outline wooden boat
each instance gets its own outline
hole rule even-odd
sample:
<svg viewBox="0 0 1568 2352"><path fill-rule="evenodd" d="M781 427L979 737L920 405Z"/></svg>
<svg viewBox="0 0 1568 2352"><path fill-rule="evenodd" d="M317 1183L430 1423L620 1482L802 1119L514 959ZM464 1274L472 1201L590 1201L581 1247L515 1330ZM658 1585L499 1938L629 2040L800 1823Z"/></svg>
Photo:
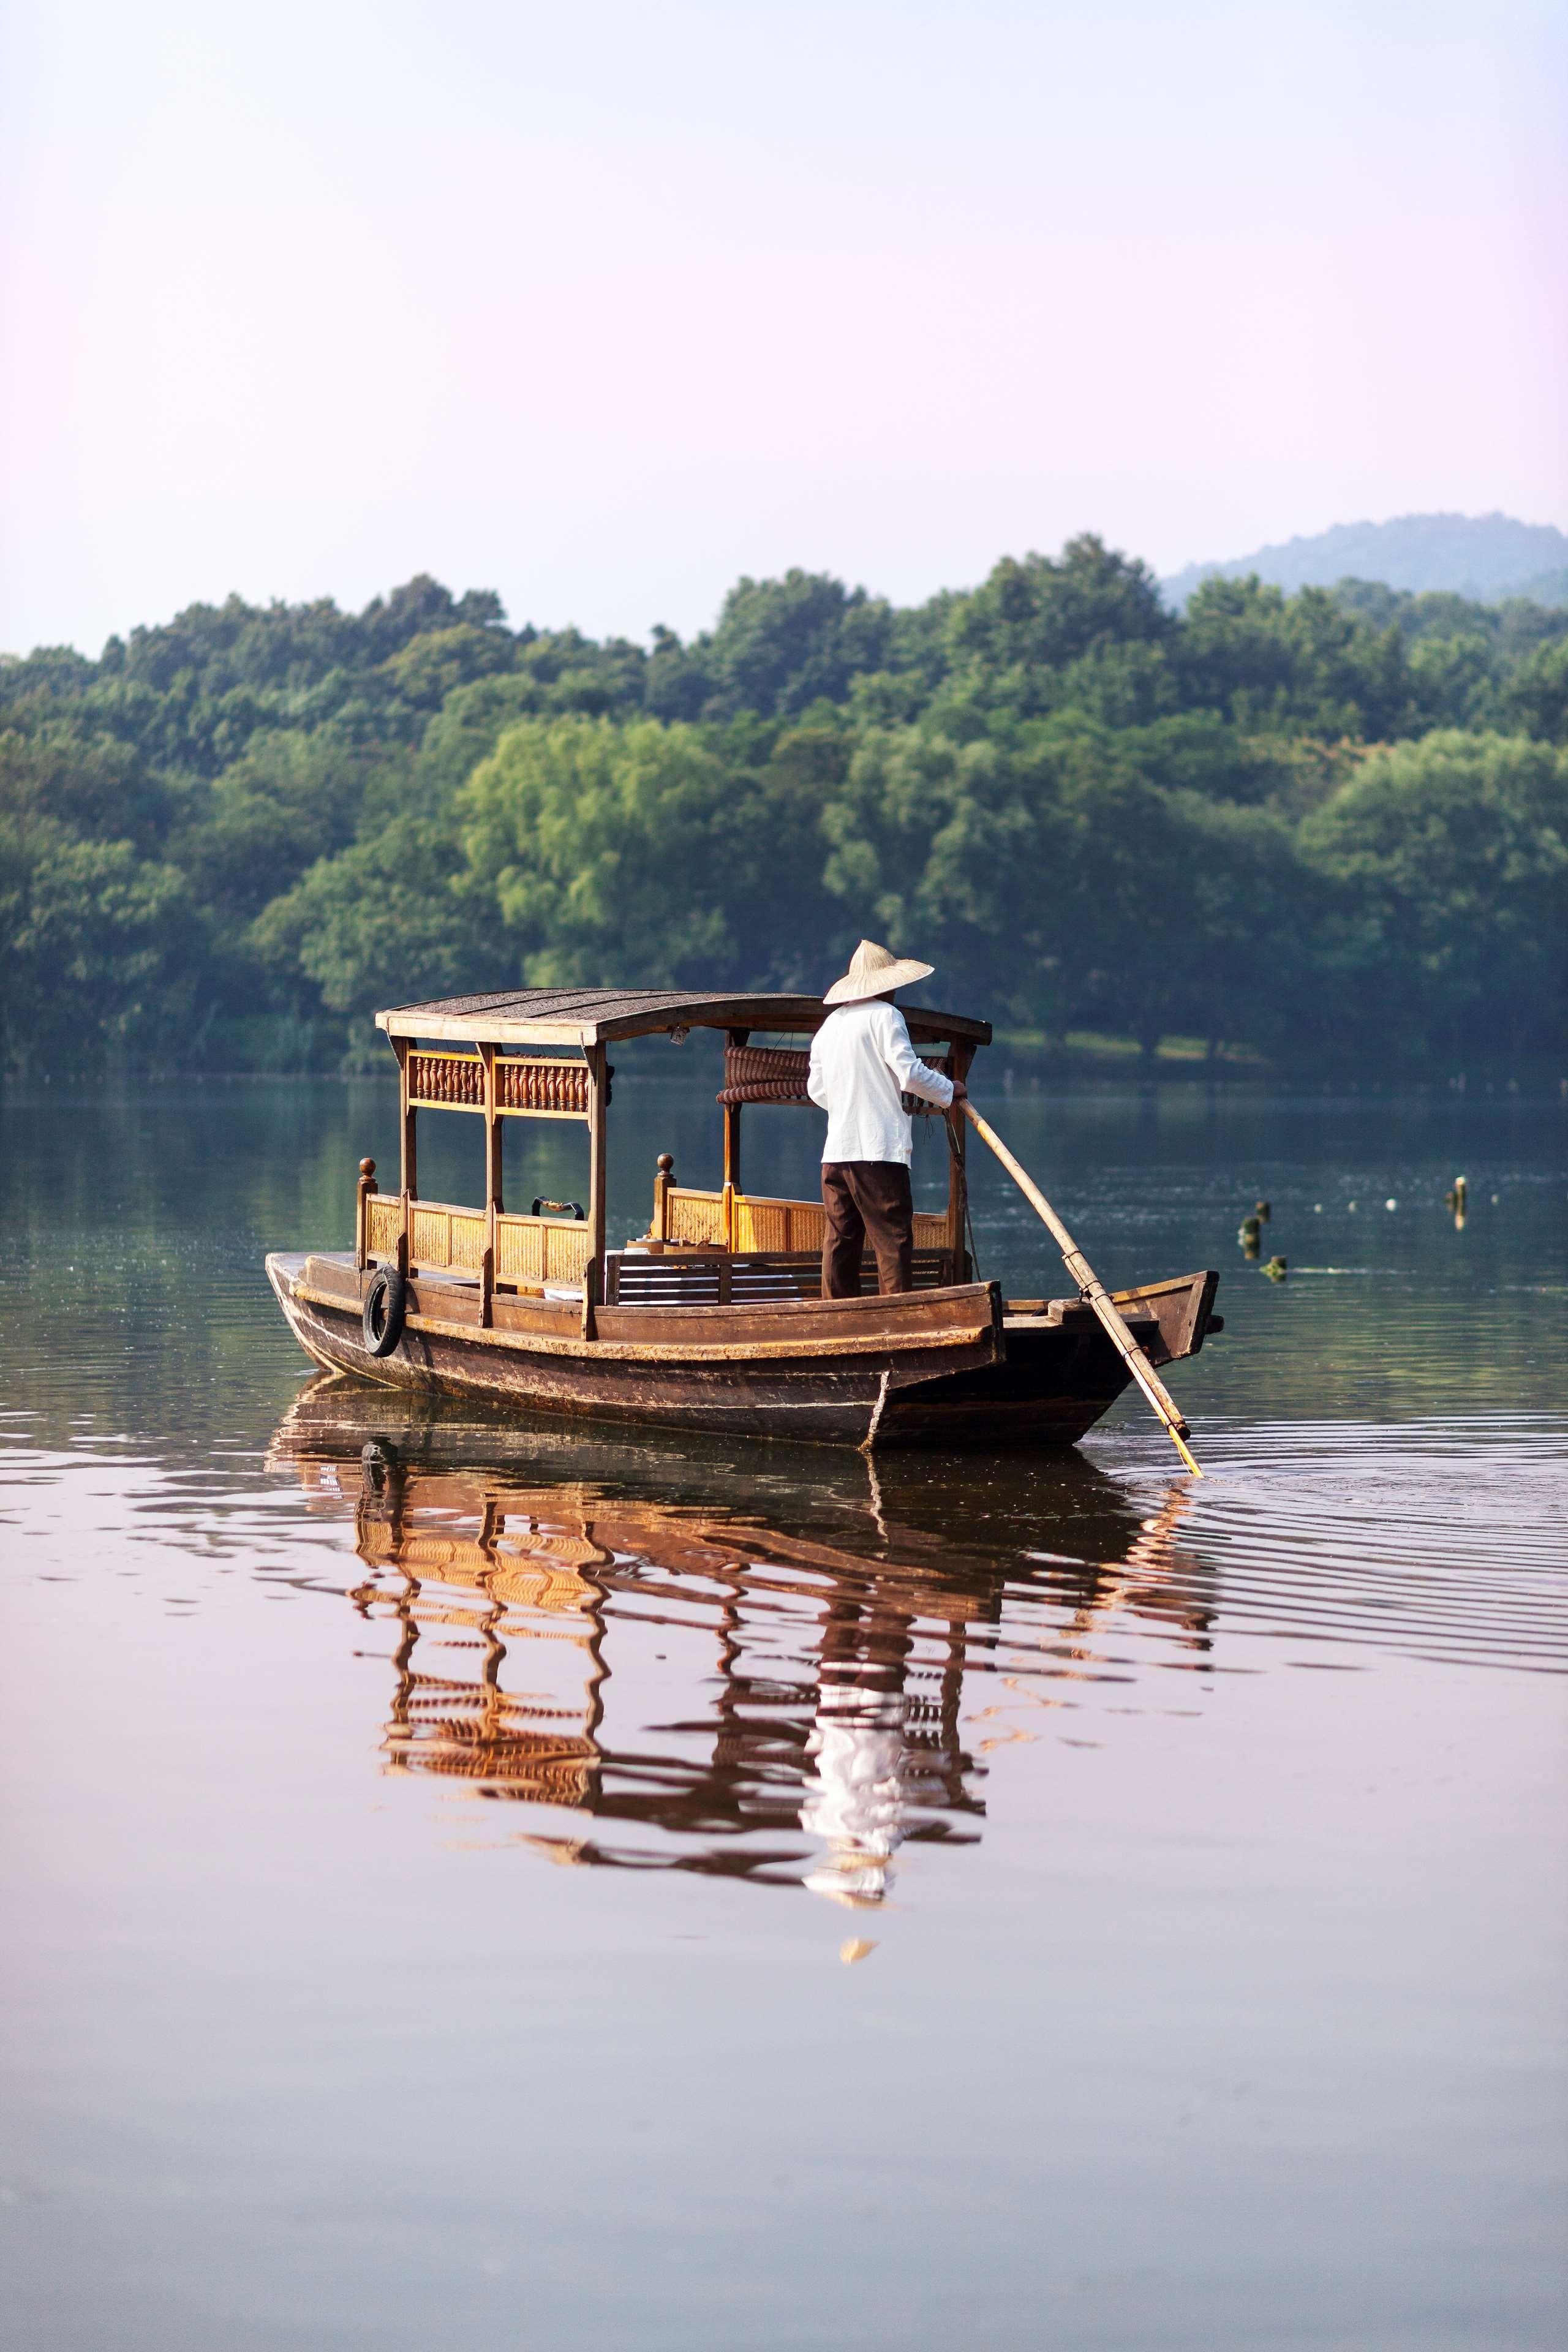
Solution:
<svg viewBox="0 0 1568 2352"><path fill-rule="evenodd" d="M858 1300L820 1297L821 1203L748 1192L741 1177L741 1112L747 1102L805 1102L806 1052L752 1040L810 1037L829 1010L813 997L532 990L404 1005L376 1014L398 1063L402 1167L396 1193L378 1190L374 1161L360 1162L354 1251L271 1255L266 1269L295 1337L318 1364L391 1385L542 1411L858 1446L1072 1444L1128 1385L1128 1370L1082 1297L1006 1301L997 1283L975 1281L967 1245L963 1127L953 1120L947 1209L916 1215L914 1289L879 1297L868 1258ZM622 1251L605 1246L606 1124L615 1042L699 1027L724 1033L723 1184L711 1192L679 1185L668 1154L658 1155L648 1233ZM573 1119L588 1129L586 1207L538 1201L527 1215L505 1209L500 1182L502 1122L510 1118ZM1113 1294L1117 1307L1152 1366L1194 1355L1220 1323L1212 1311L1218 1274L1206 1270ZM482 1118L487 1180L482 1207L426 1201L417 1191L416 1120L430 1109ZM963 1077L991 1026L970 1017L906 1007L911 1038Z"/></svg>

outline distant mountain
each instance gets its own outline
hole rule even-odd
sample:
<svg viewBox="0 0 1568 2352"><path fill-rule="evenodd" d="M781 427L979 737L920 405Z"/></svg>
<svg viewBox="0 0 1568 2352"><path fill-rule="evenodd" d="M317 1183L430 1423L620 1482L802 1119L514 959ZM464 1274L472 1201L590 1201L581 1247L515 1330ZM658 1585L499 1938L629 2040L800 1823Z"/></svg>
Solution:
<svg viewBox="0 0 1568 2352"><path fill-rule="evenodd" d="M1307 585L1331 586L1347 577L1373 581L1412 593L1444 591L1489 602L1518 593L1552 605L1568 602L1568 534L1550 525L1526 523L1499 513L1478 517L1442 513L1339 525L1229 561L1193 563L1161 583L1167 601L1179 608L1205 578L1254 574L1289 592Z"/></svg>
<svg viewBox="0 0 1568 2352"><path fill-rule="evenodd" d="M1558 568L1521 583L1506 592L1542 605L1556 607L1568 606L1568 568Z"/></svg>

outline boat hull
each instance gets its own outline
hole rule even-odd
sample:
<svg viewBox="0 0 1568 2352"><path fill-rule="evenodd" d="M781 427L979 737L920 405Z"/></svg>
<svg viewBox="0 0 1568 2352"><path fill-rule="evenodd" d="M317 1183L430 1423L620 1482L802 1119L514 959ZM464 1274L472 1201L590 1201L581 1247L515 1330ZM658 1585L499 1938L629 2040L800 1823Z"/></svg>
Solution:
<svg viewBox="0 0 1568 2352"><path fill-rule="evenodd" d="M1005 1316L996 1284L973 1284L880 1298L837 1301L789 1299L766 1308L600 1307L587 1333L575 1303L499 1297L485 1327L475 1286L421 1276L409 1281L407 1322L394 1350L377 1359L364 1344L362 1299L371 1276L346 1255L274 1254L266 1268L282 1310L301 1347L318 1364L394 1388L437 1393L512 1410L699 1429L722 1434L861 1446L1066 1447L1083 1435L1127 1387L1127 1370L1099 1328L1083 1318L1055 1328L1038 1317L1016 1325Z"/></svg>

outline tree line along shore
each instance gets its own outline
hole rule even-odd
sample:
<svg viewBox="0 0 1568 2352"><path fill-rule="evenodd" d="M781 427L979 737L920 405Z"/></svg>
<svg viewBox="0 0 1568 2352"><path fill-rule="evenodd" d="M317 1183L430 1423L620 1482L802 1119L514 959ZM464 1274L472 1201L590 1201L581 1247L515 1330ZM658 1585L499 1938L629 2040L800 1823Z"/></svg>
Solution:
<svg viewBox="0 0 1568 2352"><path fill-rule="evenodd" d="M1558 1052L1568 999L1568 609L1398 593L1364 582L1286 595L1252 579L1207 581L1175 614L1145 566L1083 536L1052 557L1003 560L981 586L904 609L821 574L736 583L711 630L686 643L661 626L647 645L508 624L499 598L417 578L353 614L331 603L198 605L86 656L64 647L0 660L0 1053L11 1071L351 1069L380 1063L368 1015L378 1004L511 984L629 983L816 991L866 932L936 962L940 1001L984 1011L1046 1053L1086 1034L1149 1059L1176 1038L1201 1058L1413 1070Z"/></svg>

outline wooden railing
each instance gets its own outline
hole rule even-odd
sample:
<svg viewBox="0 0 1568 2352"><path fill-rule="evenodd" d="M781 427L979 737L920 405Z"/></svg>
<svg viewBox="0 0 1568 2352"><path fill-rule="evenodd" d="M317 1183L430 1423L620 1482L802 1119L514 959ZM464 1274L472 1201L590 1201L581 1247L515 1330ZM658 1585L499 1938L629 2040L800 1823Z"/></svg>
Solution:
<svg viewBox="0 0 1568 2352"><path fill-rule="evenodd" d="M710 1192L668 1184L663 1191L663 1227L658 1231L658 1206L656 1200L656 1238L679 1243L707 1244L742 1253L791 1253L822 1249L825 1214L821 1202L743 1194L731 1187ZM942 1248L948 1241L946 1214L916 1212L912 1223L916 1249Z"/></svg>
<svg viewBox="0 0 1568 2352"><path fill-rule="evenodd" d="M588 1118L590 1107L589 1073L585 1063L545 1055L498 1055L495 1058L496 1115ZM406 1055L409 1108L468 1110L481 1114L485 1111L484 1059L476 1053L416 1048Z"/></svg>
<svg viewBox="0 0 1568 2352"><path fill-rule="evenodd" d="M556 1221L523 1215L498 1213L496 1218L497 1249L496 1280L522 1285L551 1283L581 1284L591 1256L591 1232L586 1223Z"/></svg>
<svg viewBox="0 0 1568 2352"><path fill-rule="evenodd" d="M590 1257L592 1237L587 1223L497 1212L494 1216L494 1278L497 1284L530 1286L549 1283L581 1284ZM484 1210L416 1200L408 1204L408 1270L446 1271L482 1276L489 1220ZM369 1260L396 1261L400 1254L404 1231L404 1204L401 1195L370 1193L364 1201L365 1254Z"/></svg>
<svg viewBox="0 0 1568 2352"><path fill-rule="evenodd" d="M362 1263L405 1261L408 1271L449 1272L469 1276L493 1286L536 1287L548 1284L582 1285L593 1256L592 1228L584 1222L521 1214L415 1199L406 1203L406 1253L404 1196L374 1191L373 1172L361 1178L356 1255ZM748 1195L728 1186L713 1192L677 1186L661 1174L658 1181L651 1237L656 1241L724 1250L738 1255L800 1255L822 1251L825 1218L820 1202ZM914 1213L913 1246L921 1254L948 1250L948 1220L942 1213Z"/></svg>

